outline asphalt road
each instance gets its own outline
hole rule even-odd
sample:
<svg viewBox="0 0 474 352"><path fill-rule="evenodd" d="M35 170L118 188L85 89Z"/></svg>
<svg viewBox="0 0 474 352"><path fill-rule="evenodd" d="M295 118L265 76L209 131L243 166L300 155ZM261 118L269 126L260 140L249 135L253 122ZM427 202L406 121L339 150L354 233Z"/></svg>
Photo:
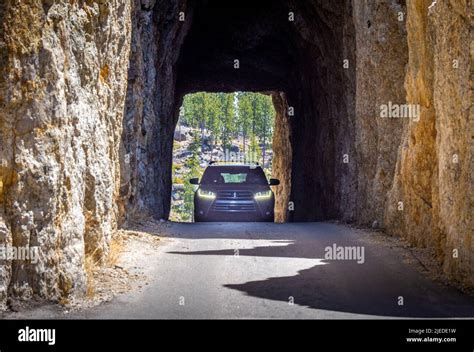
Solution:
<svg viewBox="0 0 474 352"><path fill-rule="evenodd" d="M172 224L165 229L167 238L156 254L147 263L151 280L144 290L123 295L104 305L79 313L71 314L70 318L144 318L314 318L318 319L341 318L412 317L474 317L474 299L453 288L433 281L420 271L420 266L408 250L383 236L331 223L258 224L215 223L211 224ZM332 245L364 248L364 263L360 264L355 260L325 260L325 248Z"/></svg>

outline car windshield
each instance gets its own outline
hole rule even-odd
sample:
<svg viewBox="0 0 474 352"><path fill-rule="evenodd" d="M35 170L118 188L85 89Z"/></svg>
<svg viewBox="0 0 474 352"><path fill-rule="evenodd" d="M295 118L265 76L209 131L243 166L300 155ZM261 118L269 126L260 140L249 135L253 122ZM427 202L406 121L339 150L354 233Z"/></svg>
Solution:
<svg viewBox="0 0 474 352"><path fill-rule="evenodd" d="M227 166L221 167L211 166L206 169L202 178L201 184L251 184L266 185L267 181L264 173L261 167L237 166Z"/></svg>

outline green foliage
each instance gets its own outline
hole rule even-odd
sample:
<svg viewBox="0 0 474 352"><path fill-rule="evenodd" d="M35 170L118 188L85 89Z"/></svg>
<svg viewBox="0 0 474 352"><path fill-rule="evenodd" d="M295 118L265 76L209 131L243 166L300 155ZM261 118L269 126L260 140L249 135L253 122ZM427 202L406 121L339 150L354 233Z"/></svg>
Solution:
<svg viewBox="0 0 474 352"><path fill-rule="evenodd" d="M219 143L224 149L230 146L231 139L238 137L242 138L244 152L254 137L262 144L267 145L271 142L273 132L273 128L275 113L271 98L270 96L264 94L249 92L227 93L211 93L202 92L186 95L183 100L183 115L180 122L188 126L201 130L201 140L206 130L210 137L212 145Z"/></svg>

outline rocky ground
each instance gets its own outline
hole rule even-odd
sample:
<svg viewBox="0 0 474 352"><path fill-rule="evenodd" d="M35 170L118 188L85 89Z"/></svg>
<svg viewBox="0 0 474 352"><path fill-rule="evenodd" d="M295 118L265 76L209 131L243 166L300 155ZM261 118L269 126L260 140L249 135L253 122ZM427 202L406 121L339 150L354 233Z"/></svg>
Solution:
<svg viewBox="0 0 474 352"><path fill-rule="evenodd" d="M17 319L41 317L67 317L70 313L95 307L110 301L119 295L137 292L145 288L150 283L150 272L152 268L149 264L156 255L157 250L163 241L162 237L157 236L158 223L148 220L127 225L134 230L123 229L118 231L115 239L121 244L117 246L114 260L102 267L96 267L86 270L89 277L87 295L69 300L63 300L46 305L44 301L21 301L11 300L7 311L0 314L0 318Z"/></svg>

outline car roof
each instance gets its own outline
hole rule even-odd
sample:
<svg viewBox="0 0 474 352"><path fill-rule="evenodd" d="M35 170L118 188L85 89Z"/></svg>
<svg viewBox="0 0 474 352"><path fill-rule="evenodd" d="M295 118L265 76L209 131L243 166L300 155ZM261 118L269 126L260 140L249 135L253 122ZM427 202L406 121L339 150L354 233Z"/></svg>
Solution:
<svg viewBox="0 0 474 352"><path fill-rule="evenodd" d="M223 169L228 168L232 168L251 169L256 169L260 168L261 170L261 166L257 164L247 164L239 163L231 164L233 163L229 163L225 164L212 164L207 166L207 168L219 168Z"/></svg>
<svg viewBox="0 0 474 352"><path fill-rule="evenodd" d="M227 163L225 164L212 164L207 166L210 167L214 167L212 168L219 167L234 167L253 168L260 168L260 165L256 164L237 163Z"/></svg>

